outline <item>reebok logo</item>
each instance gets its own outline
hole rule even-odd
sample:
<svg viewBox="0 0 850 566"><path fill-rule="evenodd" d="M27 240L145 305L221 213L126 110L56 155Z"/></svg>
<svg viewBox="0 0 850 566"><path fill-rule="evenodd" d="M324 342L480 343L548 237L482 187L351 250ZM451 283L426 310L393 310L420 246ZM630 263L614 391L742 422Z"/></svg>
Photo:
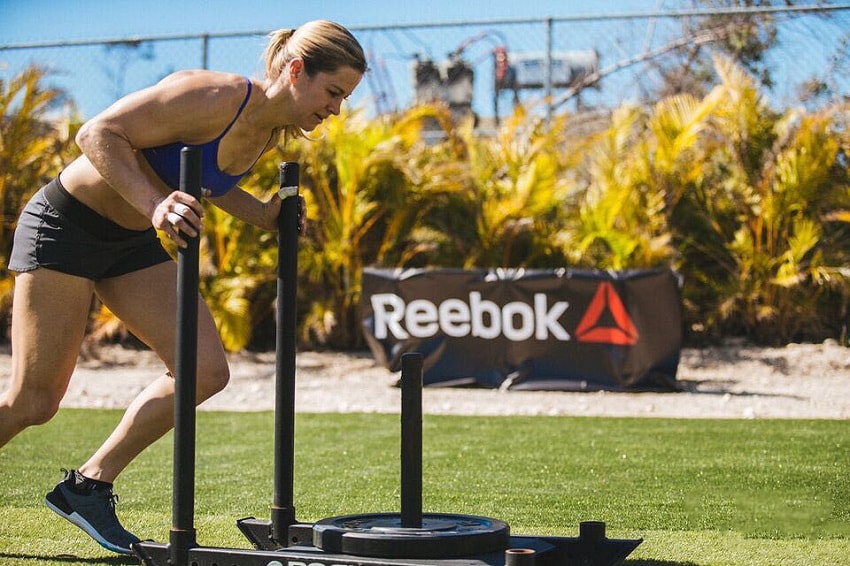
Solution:
<svg viewBox="0 0 850 566"><path fill-rule="evenodd" d="M560 341L570 341L570 335L558 321L570 305L565 301L557 301L550 307L546 293L534 293L533 306L516 300L499 307L495 302L481 298L480 292L469 292L468 301L454 298L447 299L438 305L426 299L417 299L407 303L397 295L389 293L371 295L371 304L374 315L374 335L377 340L385 339L390 335L399 340L430 337L440 331L448 336L457 337L470 336L487 339L494 339L501 335L511 341L546 340L551 336Z"/></svg>
<svg viewBox="0 0 850 566"><path fill-rule="evenodd" d="M599 285L589 306L576 329L576 337L579 342L604 343L619 345L633 345L638 341L639 334L616 291L611 283L606 281ZM599 325L600 320L606 309L610 312L616 326L603 326Z"/></svg>
<svg viewBox="0 0 850 566"><path fill-rule="evenodd" d="M551 336L560 341L568 341L572 338L559 321L570 305L565 301L557 301L550 306L546 293L534 293L532 305L517 301L500 306L494 302L482 298L480 292L470 292L467 301L455 298L447 299L438 305L426 299L417 299L406 303L399 295L388 293L371 295L371 303L374 316L374 337L382 341L391 335L396 339L427 338L440 332L449 337L473 337L492 340L502 335L510 341L520 342L531 339L546 340ZM636 344L640 336L623 303L610 282L605 281L600 283L588 307L575 330L577 342L608 344L627 346Z"/></svg>

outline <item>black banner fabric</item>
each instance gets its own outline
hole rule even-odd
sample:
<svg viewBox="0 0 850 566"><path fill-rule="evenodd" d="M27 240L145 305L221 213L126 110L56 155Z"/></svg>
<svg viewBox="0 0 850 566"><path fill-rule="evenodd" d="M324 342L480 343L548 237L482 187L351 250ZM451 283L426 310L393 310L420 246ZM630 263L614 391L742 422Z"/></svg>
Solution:
<svg viewBox="0 0 850 566"><path fill-rule="evenodd" d="M676 376L682 339L681 279L671 270L651 270L612 272L569 270L496 269L492 270L418 269L412 270L364 268L360 309L365 338L375 358L394 372L399 370L403 353L418 352L424 356L424 385L477 386L495 388L553 390L676 390Z"/></svg>

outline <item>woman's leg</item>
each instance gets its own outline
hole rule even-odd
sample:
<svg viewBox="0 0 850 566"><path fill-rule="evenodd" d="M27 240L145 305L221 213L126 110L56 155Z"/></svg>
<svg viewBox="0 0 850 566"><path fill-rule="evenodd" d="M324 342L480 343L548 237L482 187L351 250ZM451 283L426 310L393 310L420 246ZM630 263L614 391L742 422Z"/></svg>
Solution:
<svg viewBox="0 0 850 566"><path fill-rule="evenodd" d="M140 271L98 282L95 291L110 310L123 321L132 332L158 354L172 375L175 367L177 330L176 325L177 304L176 289L177 265L173 262L165 262ZM147 386L129 406L117 427L97 452L78 470L87 477L111 483L124 468L143 450L173 427L174 379L167 373ZM225 387L229 378L229 370L225 354L212 316L207 306L199 297L198 306L197 402L200 403Z"/></svg>
<svg viewBox="0 0 850 566"><path fill-rule="evenodd" d="M10 386L0 399L0 446L4 445L26 427L47 422L54 416L65 393L76 363L84 336L95 285L90 280L43 268L16 275L12 312L12 378Z"/></svg>

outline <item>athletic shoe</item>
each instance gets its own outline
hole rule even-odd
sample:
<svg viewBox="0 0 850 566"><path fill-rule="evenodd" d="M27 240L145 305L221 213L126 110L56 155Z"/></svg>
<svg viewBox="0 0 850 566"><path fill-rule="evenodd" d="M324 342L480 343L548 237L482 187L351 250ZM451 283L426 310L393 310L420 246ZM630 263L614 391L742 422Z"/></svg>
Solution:
<svg viewBox="0 0 850 566"><path fill-rule="evenodd" d="M75 478L83 478L74 471L63 470L66 476L44 499L47 507L80 528L106 549L120 554L134 554L130 545L140 541L137 537L122 527L115 513L115 507L119 497L112 492L112 484L86 480L82 489L75 487Z"/></svg>

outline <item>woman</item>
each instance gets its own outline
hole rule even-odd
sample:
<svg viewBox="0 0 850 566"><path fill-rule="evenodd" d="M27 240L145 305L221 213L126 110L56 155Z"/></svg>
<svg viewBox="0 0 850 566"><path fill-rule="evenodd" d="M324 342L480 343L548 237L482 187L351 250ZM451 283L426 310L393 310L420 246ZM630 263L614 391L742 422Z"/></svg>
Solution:
<svg viewBox="0 0 850 566"><path fill-rule="evenodd" d="M231 74L206 71L179 71L151 87L126 96L81 127L76 140L83 153L31 199L18 222L9 268L17 272L12 317L13 382L0 401L0 447L28 426L45 423L55 415L69 383L84 336L92 298L94 294L161 358L170 371L153 382L131 403L117 428L87 462L70 472L45 499L49 508L83 529L107 550L132 554L131 544L140 540L122 527L115 514L112 482L138 454L172 428L176 331L176 264L160 245L155 228L182 247L202 229L203 207L195 198L178 190L180 148L188 144L203 148L203 190L213 204L241 219L268 230L275 229L281 201L276 195L264 203L235 185L263 153L275 146L282 130L289 138L311 131L330 115L338 115L342 103L359 83L367 67L362 48L348 30L330 21L313 21L295 30L273 32L265 52L266 76L262 82ZM197 396L198 404L224 388L230 378L226 357L209 309L199 300Z"/></svg>

